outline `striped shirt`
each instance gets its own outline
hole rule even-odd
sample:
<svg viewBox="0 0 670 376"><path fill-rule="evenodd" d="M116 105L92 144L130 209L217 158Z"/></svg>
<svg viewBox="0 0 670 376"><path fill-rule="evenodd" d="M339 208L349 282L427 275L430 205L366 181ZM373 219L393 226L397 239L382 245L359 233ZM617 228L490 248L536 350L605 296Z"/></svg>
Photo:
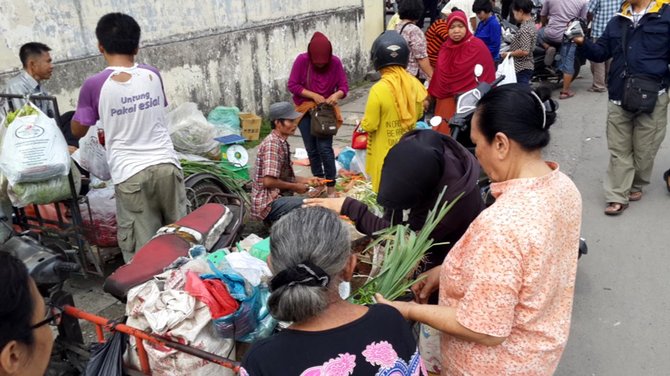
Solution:
<svg viewBox="0 0 670 376"><path fill-rule="evenodd" d="M593 14L592 27L592 31L591 36L594 38L600 38L606 27L609 21L619 11L621 0L590 0L588 7L588 12Z"/></svg>
<svg viewBox="0 0 670 376"><path fill-rule="evenodd" d="M436 66L437 61L439 52L442 45L448 38L448 25L447 21L443 19L439 19L434 22L427 30L425 34L427 45L427 50L428 56L430 63L433 68Z"/></svg>

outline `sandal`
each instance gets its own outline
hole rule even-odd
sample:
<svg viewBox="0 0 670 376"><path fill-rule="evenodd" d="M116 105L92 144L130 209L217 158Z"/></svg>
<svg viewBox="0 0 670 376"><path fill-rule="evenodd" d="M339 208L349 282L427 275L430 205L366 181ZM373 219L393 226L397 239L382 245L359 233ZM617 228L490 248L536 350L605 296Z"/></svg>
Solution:
<svg viewBox="0 0 670 376"><path fill-rule="evenodd" d="M664 182L665 180L666 187L669 193L670 191L670 170L668 170L664 172L663 176Z"/></svg>
<svg viewBox="0 0 670 376"><path fill-rule="evenodd" d="M641 199L643 194L642 191L638 191L634 192L630 192L629 195L629 201L640 201Z"/></svg>
<svg viewBox="0 0 670 376"><path fill-rule="evenodd" d="M604 214L611 216L616 216L621 214L624 210L628 208L629 204L624 204L613 202L609 202L604 210Z"/></svg>
<svg viewBox="0 0 670 376"><path fill-rule="evenodd" d="M561 91L560 94L559 99L563 100L566 99L573 97L574 97L575 93L571 91Z"/></svg>

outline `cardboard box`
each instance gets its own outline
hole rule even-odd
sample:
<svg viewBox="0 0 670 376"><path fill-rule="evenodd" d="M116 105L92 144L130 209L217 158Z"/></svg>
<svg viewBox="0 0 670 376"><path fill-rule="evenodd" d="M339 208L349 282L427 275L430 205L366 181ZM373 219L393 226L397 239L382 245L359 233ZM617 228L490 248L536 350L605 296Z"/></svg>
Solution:
<svg viewBox="0 0 670 376"><path fill-rule="evenodd" d="M260 136L260 131L262 119L258 116L254 114L250 113L240 113L240 118L242 134L241 135L247 140L251 141L258 140Z"/></svg>

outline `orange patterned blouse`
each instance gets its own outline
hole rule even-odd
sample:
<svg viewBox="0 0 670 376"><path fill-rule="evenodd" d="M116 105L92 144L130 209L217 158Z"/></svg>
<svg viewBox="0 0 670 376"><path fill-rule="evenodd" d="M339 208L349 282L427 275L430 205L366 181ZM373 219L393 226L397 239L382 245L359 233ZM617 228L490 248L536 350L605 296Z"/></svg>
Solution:
<svg viewBox="0 0 670 376"><path fill-rule="evenodd" d="M457 319L460 324L478 333L507 338L501 345L490 347L442 335L442 375L551 375L555 370L567 342L569 332L574 292L582 211L581 196L573 181L560 171L557 163L547 162L553 171L543 177L517 179L491 184L492 191L497 201L478 216L461 239L450 252L443 263L440 280L440 304L457 308Z"/></svg>

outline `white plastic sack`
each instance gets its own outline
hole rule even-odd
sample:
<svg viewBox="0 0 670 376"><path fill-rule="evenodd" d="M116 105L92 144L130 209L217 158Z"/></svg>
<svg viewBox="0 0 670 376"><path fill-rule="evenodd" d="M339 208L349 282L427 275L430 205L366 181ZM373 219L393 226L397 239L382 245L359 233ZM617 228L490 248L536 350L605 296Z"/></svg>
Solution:
<svg viewBox="0 0 670 376"><path fill-rule="evenodd" d="M109 165L107 160L106 149L100 144L98 136L99 124L98 122L95 126L90 126L85 136L79 140L79 148L80 154L79 158L81 167L88 171L93 175L102 180L111 180L111 175Z"/></svg>
<svg viewBox="0 0 670 376"><path fill-rule="evenodd" d="M367 150L356 150L356 154L352 159L350 165L350 171L355 173L359 173L363 175L366 179L370 179L366 171L366 156Z"/></svg>
<svg viewBox="0 0 670 376"><path fill-rule="evenodd" d="M213 139L217 137L215 127L209 123L203 114L198 109L196 104L192 102L187 102L182 104L168 114L169 125L168 129L176 151L203 156L214 157L219 154L219 143Z"/></svg>
<svg viewBox="0 0 670 376"><path fill-rule="evenodd" d="M220 356L227 357L234 353L234 341L230 339L221 339L217 334L211 320L211 314L207 305L191 297L182 291L183 283L175 283L173 279L179 279L182 272L178 270L170 270L145 283L130 290L126 307L127 325L146 331L166 336L173 340ZM232 370L207 362L188 354L164 347L145 342L144 345L147 352L153 376L171 376L175 375L204 376L218 375L233 376ZM126 358L130 364L139 367L135 340L131 336Z"/></svg>
<svg viewBox="0 0 670 376"><path fill-rule="evenodd" d="M254 287L259 285L263 278L269 279L272 275L267 263L253 256L247 252L233 252L226 255L225 258L231 268L241 275L248 282Z"/></svg>
<svg viewBox="0 0 670 376"><path fill-rule="evenodd" d="M517 82L516 77L516 73L514 65L514 58L509 55L507 55L503 61L499 65L496 72L496 78L500 77L500 76L504 75L506 77L497 85L500 86Z"/></svg>
<svg viewBox="0 0 670 376"><path fill-rule="evenodd" d="M0 148L0 168L10 184L45 181L55 177L68 175L70 168L70 158L67 144L55 120L50 118L30 102L28 105L32 107L37 111L37 115L21 116L15 118L9 125L2 139L2 144Z"/></svg>

